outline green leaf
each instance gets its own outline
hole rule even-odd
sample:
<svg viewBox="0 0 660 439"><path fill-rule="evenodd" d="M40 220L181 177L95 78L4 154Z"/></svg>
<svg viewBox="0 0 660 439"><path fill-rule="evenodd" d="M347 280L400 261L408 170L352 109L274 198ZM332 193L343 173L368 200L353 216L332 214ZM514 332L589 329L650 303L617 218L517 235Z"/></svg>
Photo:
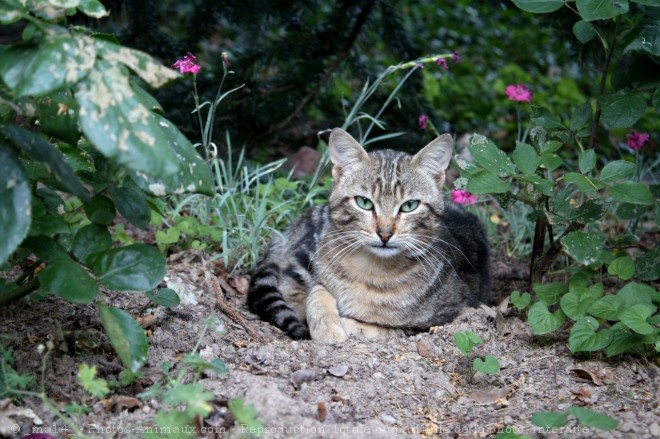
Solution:
<svg viewBox="0 0 660 439"><path fill-rule="evenodd" d="M567 293L569 289L568 285L561 282L549 282L551 283L541 284L538 283L533 285L533 290L536 294L539 299L544 302L550 305L557 303L562 295Z"/></svg>
<svg viewBox="0 0 660 439"><path fill-rule="evenodd" d="M122 291L144 291L153 289L158 285L164 276L166 271L165 257L156 248L143 244L133 244L122 248L112 249L96 258L93 267L94 272L105 286L112 289Z"/></svg>
<svg viewBox="0 0 660 439"><path fill-rule="evenodd" d="M199 156L186 137L168 120L158 115L153 115L166 134L167 140L166 144L170 146L178 158L179 171L169 176L152 174L148 175L137 174L134 179L143 190L157 196L173 193L202 193L208 195L214 195L212 177L208 166Z"/></svg>
<svg viewBox="0 0 660 439"><path fill-rule="evenodd" d="M590 352L602 349L609 345L612 339L612 334L608 331L595 332L599 326L598 322L594 318L586 316L574 323L569 335L569 349L574 353L580 351L585 351Z"/></svg>
<svg viewBox="0 0 660 439"><path fill-rule="evenodd" d="M132 170L152 175L167 176L174 174L180 167L178 159L168 145L170 141L156 114L151 112L139 102L130 86L128 72L122 65L99 60L97 68L92 70L86 79L77 84L76 99L80 107L79 121L83 132L89 140L103 155Z"/></svg>
<svg viewBox="0 0 660 439"><path fill-rule="evenodd" d="M536 413L532 416L531 421L534 425L543 429L548 430L565 426L569 422L566 414L562 412L553 412L542 412Z"/></svg>
<svg viewBox="0 0 660 439"><path fill-rule="evenodd" d="M618 218L627 220L639 218L644 214L649 211L649 206L645 205L634 204L628 203L620 203L616 210L616 214Z"/></svg>
<svg viewBox="0 0 660 439"><path fill-rule="evenodd" d="M554 183L536 174L531 174L529 175L522 175L518 177L520 181L528 183L532 185L534 189L542 194L549 196L552 196L553 194Z"/></svg>
<svg viewBox="0 0 660 439"><path fill-rule="evenodd" d="M580 171L583 174L590 172L594 167L596 163L596 155L594 149L589 149L584 151L580 154L578 162Z"/></svg>
<svg viewBox="0 0 660 439"><path fill-rule="evenodd" d="M163 398L163 403L175 405L185 404L187 413L191 416L197 416L206 417L211 411L213 407L209 403L214 397L213 393L204 390L203 386L199 383L193 384L178 384L166 392Z"/></svg>
<svg viewBox="0 0 660 439"><path fill-rule="evenodd" d="M519 310L525 309L531 302L531 295L527 292L522 293L522 294L518 291L513 291L510 298L512 304Z"/></svg>
<svg viewBox="0 0 660 439"><path fill-rule="evenodd" d="M131 179L126 179L124 185L120 186L111 184L108 189L111 196L117 209L121 214L125 218L132 224L143 229L149 224L151 217L151 210L149 206L145 195Z"/></svg>
<svg viewBox="0 0 660 439"><path fill-rule="evenodd" d="M566 294L561 297L560 304L562 310L565 314L567 316L573 320L577 320L586 315L588 309L602 296L603 290L602 284L596 284L589 288L573 288Z"/></svg>
<svg viewBox="0 0 660 439"><path fill-rule="evenodd" d="M652 334L656 329L646 321L657 309L654 305L646 303L639 303L623 309L618 316L621 322L623 323L635 332L644 335Z"/></svg>
<svg viewBox="0 0 660 439"><path fill-rule="evenodd" d="M135 320L127 313L117 308L107 306L102 303L98 303L99 312L104 329L115 351L118 355L125 367L136 373L145 362L148 356L148 342L143 330Z"/></svg>
<svg viewBox="0 0 660 439"><path fill-rule="evenodd" d="M636 168L635 164L627 161L621 160L617 160L611 162L604 166L601 172L600 176L600 180L605 183L610 183L615 181L629 176L633 174Z"/></svg>
<svg viewBox="0 0 660 439"><path fill-rule="evenodd" d="M602 297L592 304L587 311L590 314L595 317L611 321L619 321L618 314L624 306L624 302L621 297L614 295L608 295L603 297Z"/></svg>
<svg viewBox="0 0 660 439"><path fill-rule="evenodd" d="M473 361L473 365L474 369L485 374L494 375L500 372L500 366L498 360L494 357L490 355L485 355L485 361L480 358L475 358Z"/></svg>
<svg viewBox="0 0 660 439"><path fill-rule="evenodd" d="M101 195L95 195L84 207L87 216L93 223L103 225L108 225L112 224L116 214L114 203L108 197Z"/></svg>
<svg viewBox="0 0 660 439"><path fill-rule="evenodd" d="M72 252L77 259L84 264L91 265L95 256L112 248L112 239L108 229L104 226L94 224L90 224L78 230L74 236L72 244Z"/></svg>
<svg viewBox="0 0 660 439"><path fill-rule="evenodd" d="M602 121L611 128L627 128L633 126L643 115L647 106L645 97L640 93L626 93L607 96L601 99L602 113Z"/></svg>
<svg viewBox="0 0 660 439"><path fill-rule="evenodd" d="M150 291L146 293L147 297L153 302L158 305L163 306L168 308L172 308L178 306L180 302L180 299L178 295L174 290L167 288L160 288L157 293Z"/></svg>
<svg viewBox="0 0 660 439"><path fill-rule="evenodd" d="M548 305L545 301L540 301L531 306L528 315L528 320L532 333L536 335L540 335L553 332L563 325L565 319L565 315L560 309L553 313L548 310Z"/></svg>
<svg viewBox="0 0 660 439"><path fill-rule="evenodd" d="M89 37L82 35L72 35L68 33L46 34L40 45L26 44L15 45L6 50L0 58L0 75L16 97L29 96L43 96L62 88L74 84L84 78L95 64L96 52L92 41Z"/></svg>
<svg viewBox="0 0 660 439"><path fill-rule="evenodd" d="M629 6L628 0L619 0L615 1L611 0L576 0L576 6L581 17L586 21L602 20L611 18L628 12Z"/></svg>
<svg viewBox="0 0 660 439"><path fill-rule="evenodd" d="M584 136L590 134L590 128L592 117L592 108L590 103L587 102L583 104L575 107L571 115L569 126L570 130L574 132L578 136Z"/></svg>
<svg viewBox="0 0 660 439"><path fill-rule="evenodd" d="M542 154L549 153L553 153L559 150L563 146L563 142L562 142L555 140L550 140L543 142L540 146L540 151Z"/></svg>
<svg viewBox="0 0 660 439"><path fill-rule="evenodd" d="M184 365L193 367L197 372L204 370L210 370L214 372L224 374L230 372L223 361L217 358L210 361L207 361L197 354L193 353L189 353L184 355L182 362Z"/></svg>
<svg viewBox="0 0 660 439"><path fill-rule="evenodd" d="M54 180L58 186L71 193L78 196L82 201L89 201L89 194L61 153L49 142L41 138L35 133L11 124L1 124L0 131L8 137L16 146L20 148L33 160L44 163L48 176Z"/></svg>
<svg viewBox="0 0 660 439"><path fill-rule="evenodd" d="M97 19L105 17L109 15L109 13L103 5L102 3L97 0L81 0L77 8L86 15Z"/></svg>
<svg viewBox="0 0 660 439"><path fill-rule="evenodd" d="M660 27L657 22L652 24L651 23L638 25L634 28L633 28L631 33L626 39L628 43L623 52L625 54L639 54L651 56L660 56L660 48L657 46L660 45ZM648 0L651 1L656 1L655 6L660 6L660 2L656 0Z"/></svg>
<svg viewBox="0 0 660 439"><path fill-rule="evenodd" d="M29 182L24 173L21 163L10 148L0 142L0 230L2 230L2 239L0 239L0 265L5 263L9 257L21 243L27 235L31 224L31 211L32 197Z"/></svg>
<svg viewBox="0 0 660 439"><path fill-rule="evenodd" d="M644 281L653 281L660 278L660 249L655 249L645 253L636 260L635 264L636 266L637 278Z"/></svg>
<svg viewBox="0 0 660 439"><path fill-rule="evenodd" d="M609 264L608 269L608 274L618 276L620 279L625 280L631 279L635 272L635 264L631 257L626 255L616 259Z"/></svg>
<svg viewBox="0 0 660 439"><path fill-rule="evenodd" d="M154 428L153 431L146 431L145 439L195 439L199 436L195 433L197 430L193 423L194 419L184 411L179 409L169 410L160 409L155 416L155 421L159 429ZM166 434L157 434L158 431L166 432Z"/></svg>
<svg viewBox="0 0 660 439"><path fill-rule="evenodd" d="M252 404L245 404L241 398L236 398L228 401L228 407L236 419L238 423L247 427L251 431L256 431L257 433L263 430L263 423L258 418L258 413Z"/></svg>
<svg viewBox="0 0 660 439"><path fill-rule="evenodd" d="M545 167L547 170L552 171L558 168L562 165L563 161L557 154L551 153L542 153L539 159L539 165Z"/></svg>
<svg viewBox="0 0 660 439"><path fill-rule="evenodd" d="M23 15L28 13L28 11L25 4L22 4L17 1L6 1L0 4L0 24L5 25L13 24L23 18Z"/></svg>
<svg viewBox="0 0 660 439"><path fill-rule="evenodd" d="M597 179L573 172L569 172L565 174L564 179L566 183L574 183L582 192L592 193L602 189L605 185Z"/></svg>
<svg viewBox="0 0 660 439"><path fill-rule="evenodd" d="M657 295L656 290L651 286L634 282L630 282L622 288L617 294L617 296L623 299L625 306L628 307L640 303L646 303L650 304L654 301L653 297Z"/></svg>
<svg viewBox="0 0 660 439"><path fill-rule="evenodd" d="M511 188L511 183L507 181L502 180L496 175L486 170L479 170L469 177L466 187L467 190L474 194L507 193Z"/></svg>
<svg viewBox="0 0 660 439"><path fill-rule="evenodd" d="M113 64L120 63L128 67L150 86L154 88L158 88L170 81L182 77L177 71L161 64L148 54L144 52L115 44L109 41L97 39L95 42L103 59Z"/></svg>
<svg viewBox="0 0 660 439"><path fill-rule="evenodd" d="M86 270L74 262L68 256L58 258L52 262L49 262L43 270L39 274L39 281L42 289L51 293L59 296L72 303L81 304L91 303L95 299L99 292L99 288L95 280L90 277Z"/></svg>
<svg viewBox="0 0 660 439"><path fill-rule="evenodd" d="M536 170L539 164L539 157L534 147L526 143L520 142L516 142L516 148L513 153L513 159L515 164L523 174L533 174Z"/></svg>
<svg viewBox="0 0 660 439"><path fill-rule="evenodd" d="M78 107L69 90L64 90L59 92L37 100L37 114L40 125L44 133L62 140L72 145L76 145L81 135L78 125Z"/></svg>
<svg viewBox="0 0 660 439"><path fill-rule="evenodd" d="M597 257L601 252L604 239L601 233L593 233L577 231L568 234L561 239L561 242L564 249L570 256L578 262L584 265L590 265L597 262Z"/></svg>
<svg viewBox="0 0 660 439"><path fill-rule="evenodd" d="M580 43L585 44L590 41L596 36L596 32L592 24L584 20L580 20L574 24L573 28L573 32L576 37Z"/></svg>
<svg viewBox="0 0 660 439"><path fill-rule="evenodd" d="M573 406L567 409L568 413L574 416L582 427L593 427L601 430L608 431L615 430L619 425L618 421L606 415L598 413L586 407L581 407Z"/></svg>
<svg viewBox="0 0 660 439"><path fill-rule="evenodd" d="M627 181L613 185L609 188L609 192L615 200L628 203L646 205L654 205L654 198L648 186L635 182Z"/></svg>
<svg viewBox="0 0 660 439"><path fill-rule="evenodd" d="M173 244L178 242L180 238L180 231L176 228L172 227L164 230L158 230L155 235L156 241L159 244L166 245Z"/></svg>
<svg viewBox="0 0 660 439"><path fill-rule="evenodd" d="M525 11L535 13L546 13L553 12L559 9L563 6L563 0L513 0L513 3L519 8Z"/></svg>
<svg viewBox="0 0 660 439"><path fill-rule="evenodd" d="M468 355L472 350L475 344L483 344L483 339L471 331L467 331L465 332L456 332L454 335L454 340L456 344L459 349L464 355Z"/></svg>
<svg viewBox="0 0 660 439"><path fill-rule="evenodd" d="M532 119L532 123L535 125L540 126L549 130L554 130L561 129L565 128L562 123L560 118L552 111L547 108L543 107L533 107Z"/></svg>
<svg viewBox="0 0 660 439"><path fill-rule="evenodd" d="M77 378L84 389L93 396L98 399L100 399L110 392L107 382L103 379L95 378L97 371L96 366L89 366L83 363L79 367Z"/></svg>
<svg viewBox="0 0 660 439"><path fill-rule="evenodd" d="M632 332L627 326L620 322L616 324L609 330L613 336L611 344L607 347L606 352L607 356L610 357L626 352L631 352L642 353L646 344L654 343L653 336L643 335Z"/></svg>
<svg viewBox="0 0 660 439"><path fill-rule="evenodd" d="M501 177L512 176L515 172L515 167L507 155L495 145L492 141L488 140L486 143L474 144L469 147L469 149L476 163L483 168L488 170L492 173Z"/></svg>

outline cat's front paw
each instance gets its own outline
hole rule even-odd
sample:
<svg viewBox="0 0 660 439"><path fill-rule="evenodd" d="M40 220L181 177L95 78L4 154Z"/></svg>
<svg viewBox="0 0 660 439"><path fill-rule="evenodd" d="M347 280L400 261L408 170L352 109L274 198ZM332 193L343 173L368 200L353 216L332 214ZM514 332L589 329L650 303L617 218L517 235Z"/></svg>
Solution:
<svg viewBox="0 0 660 439"><path fill-rule="evenodd" d="M310 334L313 341L324 343L343 342L348 338L348 334L340 322L333 319L323 319L323 321L314 322L317 324L310 324Z"/></svg>
<svg viewBox="0 0 660 439"><path fill-rule="evenodd" d="M404 335L404 331L400 329L389 328L367 323L362 322L346 317L341 317L341 324L347 335L354 335L361 338L370 339L368 340L385 339L402 336Z"/></svg>

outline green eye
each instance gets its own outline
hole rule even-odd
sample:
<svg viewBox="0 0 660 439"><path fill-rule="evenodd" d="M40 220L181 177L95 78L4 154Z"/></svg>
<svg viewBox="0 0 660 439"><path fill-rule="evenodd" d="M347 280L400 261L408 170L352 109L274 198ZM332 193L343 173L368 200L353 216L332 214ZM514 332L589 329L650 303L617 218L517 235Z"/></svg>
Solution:
<svg viewBox="0 0 660 439"><path fill-rule="evenodd" d="M365 197L360 196L356 196L355 198L357 205L361 208L365 210L373 210L374 206L372 201Z"/></svg>
<svg viewBox="0 0 660 439"><path fill-rule="evenodd" d="M402 212L411 212L415 210L419 205L420 201L418 200L410 200L406 201L401 205L400 210Z"/></svg>

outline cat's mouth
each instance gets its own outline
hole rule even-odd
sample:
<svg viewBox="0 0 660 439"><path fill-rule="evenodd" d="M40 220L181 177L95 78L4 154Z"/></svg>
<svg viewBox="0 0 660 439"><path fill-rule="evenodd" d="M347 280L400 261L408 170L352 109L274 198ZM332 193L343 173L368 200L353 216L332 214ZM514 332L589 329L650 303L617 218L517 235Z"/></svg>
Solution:
<svg viewBox="0 0 660 439"><path fill-rule="evenodd" d="M379 245L373 244L369 246L371 251L377 255L383 257L388 257L393 256L397 254L401 251L400 247L389 244L383 244Z"/></svg>

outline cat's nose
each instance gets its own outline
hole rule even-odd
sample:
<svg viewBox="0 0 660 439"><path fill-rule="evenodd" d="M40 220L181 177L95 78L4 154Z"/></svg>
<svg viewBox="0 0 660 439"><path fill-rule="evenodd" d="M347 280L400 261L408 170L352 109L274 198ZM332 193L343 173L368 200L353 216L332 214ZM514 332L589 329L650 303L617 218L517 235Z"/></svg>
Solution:
<svg viewBox="0 0 660 439"><path fill-rule="evenodd" d="M377 233L381 240L384 244L387 243L393 234L393 231L391 227L386 227L377 230Z"/></svg>

